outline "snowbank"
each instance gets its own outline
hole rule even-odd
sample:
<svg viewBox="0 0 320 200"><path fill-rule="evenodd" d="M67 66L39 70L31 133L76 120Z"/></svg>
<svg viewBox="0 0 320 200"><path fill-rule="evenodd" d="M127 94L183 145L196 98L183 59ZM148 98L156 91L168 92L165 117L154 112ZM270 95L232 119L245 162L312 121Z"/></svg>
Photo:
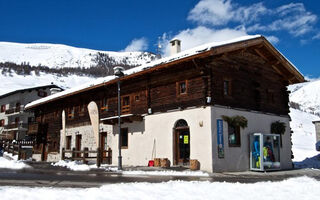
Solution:
<svg viewBox="0 0 320 200"><path fill-rule="evenodd" d="M56 166L65 167L73 171L88 171L92 169L97 169L97 168L96 164L84 164L80 161L69 161L61 160L55 163L51 163L51 165ZM109 165L103 164L102 163L101 168L106 169L106 171L116 171L117 169L116 167L112 167Z"/></svg>
<svg viewBox="0 0 320 200"><path fill-rule="evenodd" d="M0 168L15 169L19 169L28 168L31 166L27 165L21 161L11 160L9 160L3 157L0 157Z"/></svg>
<svg viewBox="0 0 320 200"><path fill-rule="evenodd" d="M171 170L161 171L142 171L138 170L136 171L132 170L134 171L123 171L122 174L127 175L142 175L159 176L199 176L197 177L201 176L208 177L209 175L210 174L200 171L175 171Z"/></svg>
<svg viewBox="0 0 320 200"><path fill-rule="evenodd" d="M279 182L261 182L252 184L208 182L196 182L174 181L163 183L137 183L113 184L105 185L99 188L90 188L86 189L80 188L45 188L13 187L5 186L0 188L1 199L12 200L39 200L48 199L53 200L70 199L74 200L91 199L99 200L101 199L108 200L131 199L137 200L141 199L156 200L160 199L173 200L216 199L259 200L280 200L284 199L299 200L314 200L319 198L320 194L320 182L307 177L301 177L299 178L293 178Z"/></svg>

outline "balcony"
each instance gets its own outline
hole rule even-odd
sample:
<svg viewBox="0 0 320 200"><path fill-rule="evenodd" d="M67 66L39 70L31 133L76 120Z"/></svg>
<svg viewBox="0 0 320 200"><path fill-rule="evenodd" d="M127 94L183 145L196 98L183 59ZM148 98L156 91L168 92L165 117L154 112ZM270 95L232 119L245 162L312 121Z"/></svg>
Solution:
<svg viewBox="0 0 320 200"><path fill-rule="evenodd" d="M6 115L10 115L21 114L19 113L23 112L24 108L24 106L20 106L18 107L14 107L7 110L5 112Z"/></svg>
<svg viewBox="0 0 320 200"><path fill-rule="evenodd" d="M28 128L28 124L26 123L19 122L21 123L17 123L9 124L4 126L4 131L19 130L27 130Z"/></svg>

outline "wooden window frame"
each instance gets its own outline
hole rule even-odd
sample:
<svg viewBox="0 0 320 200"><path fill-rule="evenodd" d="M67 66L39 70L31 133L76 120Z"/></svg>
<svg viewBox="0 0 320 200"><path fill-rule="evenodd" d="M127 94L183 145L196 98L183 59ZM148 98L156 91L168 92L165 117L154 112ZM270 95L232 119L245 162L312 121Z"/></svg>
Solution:
<svg viewBox="0 0 320 200"><path fill-rule="evenodd" d="M126 96L122 96L121 99L121 114L129 114L131 111L131 96L129 95L124 95ZM125 98L129 98L129 103L128 105L124 105L124 103L123 103Z"/></svg>
<svg viewBox="0 0 320 200"><path fill-rule="evenodd" d="M101 105L100 110L103 112L105 112L109 111L109 98L103 98L101 102Z"/></svg>
<svg viewBox="0 0 320 200"><path fill-rule="evenodd" d="M241 130L240 126L234 127L233 127L228 124L228 143L229 147L241 147ZM236 142L236 144L230 143L231 129L230 131L231 127L234 131L234 132L237 144Z"/></svg>
<svg viewBox="0 0 320 200"><path fill-rule="evenodd" d="M184 80L182 81L176 82L176 92L177 96L181 96L189 94L188 93L188 80ZM181 84L184 83L185 85L185 92L182 93L181 90Z"/></svg>
<svg viewBox="0 0 320 200"><path fill-rule="evenodd" d="M222 89L223 93L223 96L228 97L232 97L232 79L228 78L224 78L223 81L223 91ZM227 86L228 86L227 90L227 94L226 91L225 85L226 81L228 83Z"/></svg>
<svg viewBox="0 0 320 200"><path fill-rule="evenodd" d="M75 116L75 107L71 107L69 108L68 109L67 117L69 120L73 120Z"/></svg>
<svg viewBox="0 0 320 200"><path fill-rule="evenodd" d="M121 149L128 149L129 137L129 133L128 128L121 128L121 133L120 131L121 136L121 140L120 145L121 143ZM125 146L122 144L123 142L122 143L123 139L123 134L124 136L123 131L126 131L127 137L126 135L127 140L126 141L127 145Z"/></svg>
<svg viewBox="0 0 320 200"><path fill-rule="evenodd" d="M5 112L6 110L6 105L1 105L1 113Z"/></svg>
<svg viewBox="0 0 320 200"><path fill-rule="evenodd" d="M139 94L135 94L134 96L134 100L135 102L139 102L140 100L140 95Z"/></svg>

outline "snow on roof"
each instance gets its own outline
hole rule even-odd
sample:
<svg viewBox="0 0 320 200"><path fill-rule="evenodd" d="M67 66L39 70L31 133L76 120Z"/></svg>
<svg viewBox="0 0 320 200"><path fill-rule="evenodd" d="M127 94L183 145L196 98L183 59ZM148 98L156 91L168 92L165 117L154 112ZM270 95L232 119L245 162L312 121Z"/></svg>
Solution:
<svg viewBox="0 0 320 200"><path fill-rule="evenodd" d="M151 68L160 65L168 63L184 58L204 52L208 51L213 48L216 47L228 44L244 41L259 38L264 36L258 35L254 35L250 36L244 36L229 40L220 42L215 42L209 43L192 48L181 52L174 55L162 58L149 63L144 64L140 66L129 69L123 72L125 75L129 75ZM89 89L92 87L103 84L112 80L116 78L116 76L112 75L106 77L100 78L92 82L87 83L55 94L37 100L30 103L25 106L26 109L45 103L52 100L66 96L80 90Z"/></svg>

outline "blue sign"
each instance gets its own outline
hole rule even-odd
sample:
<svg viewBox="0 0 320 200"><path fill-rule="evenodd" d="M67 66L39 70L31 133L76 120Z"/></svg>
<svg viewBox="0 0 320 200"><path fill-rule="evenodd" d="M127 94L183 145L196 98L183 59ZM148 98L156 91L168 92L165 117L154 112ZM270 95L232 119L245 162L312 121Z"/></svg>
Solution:
<svg viewBox="0 0 320 200"><path fill-rule="evenodd" d="M224 158L224 150L223 133L223 120L221 119L217 119L217 136L218 152L218 158Z"/></svg>

